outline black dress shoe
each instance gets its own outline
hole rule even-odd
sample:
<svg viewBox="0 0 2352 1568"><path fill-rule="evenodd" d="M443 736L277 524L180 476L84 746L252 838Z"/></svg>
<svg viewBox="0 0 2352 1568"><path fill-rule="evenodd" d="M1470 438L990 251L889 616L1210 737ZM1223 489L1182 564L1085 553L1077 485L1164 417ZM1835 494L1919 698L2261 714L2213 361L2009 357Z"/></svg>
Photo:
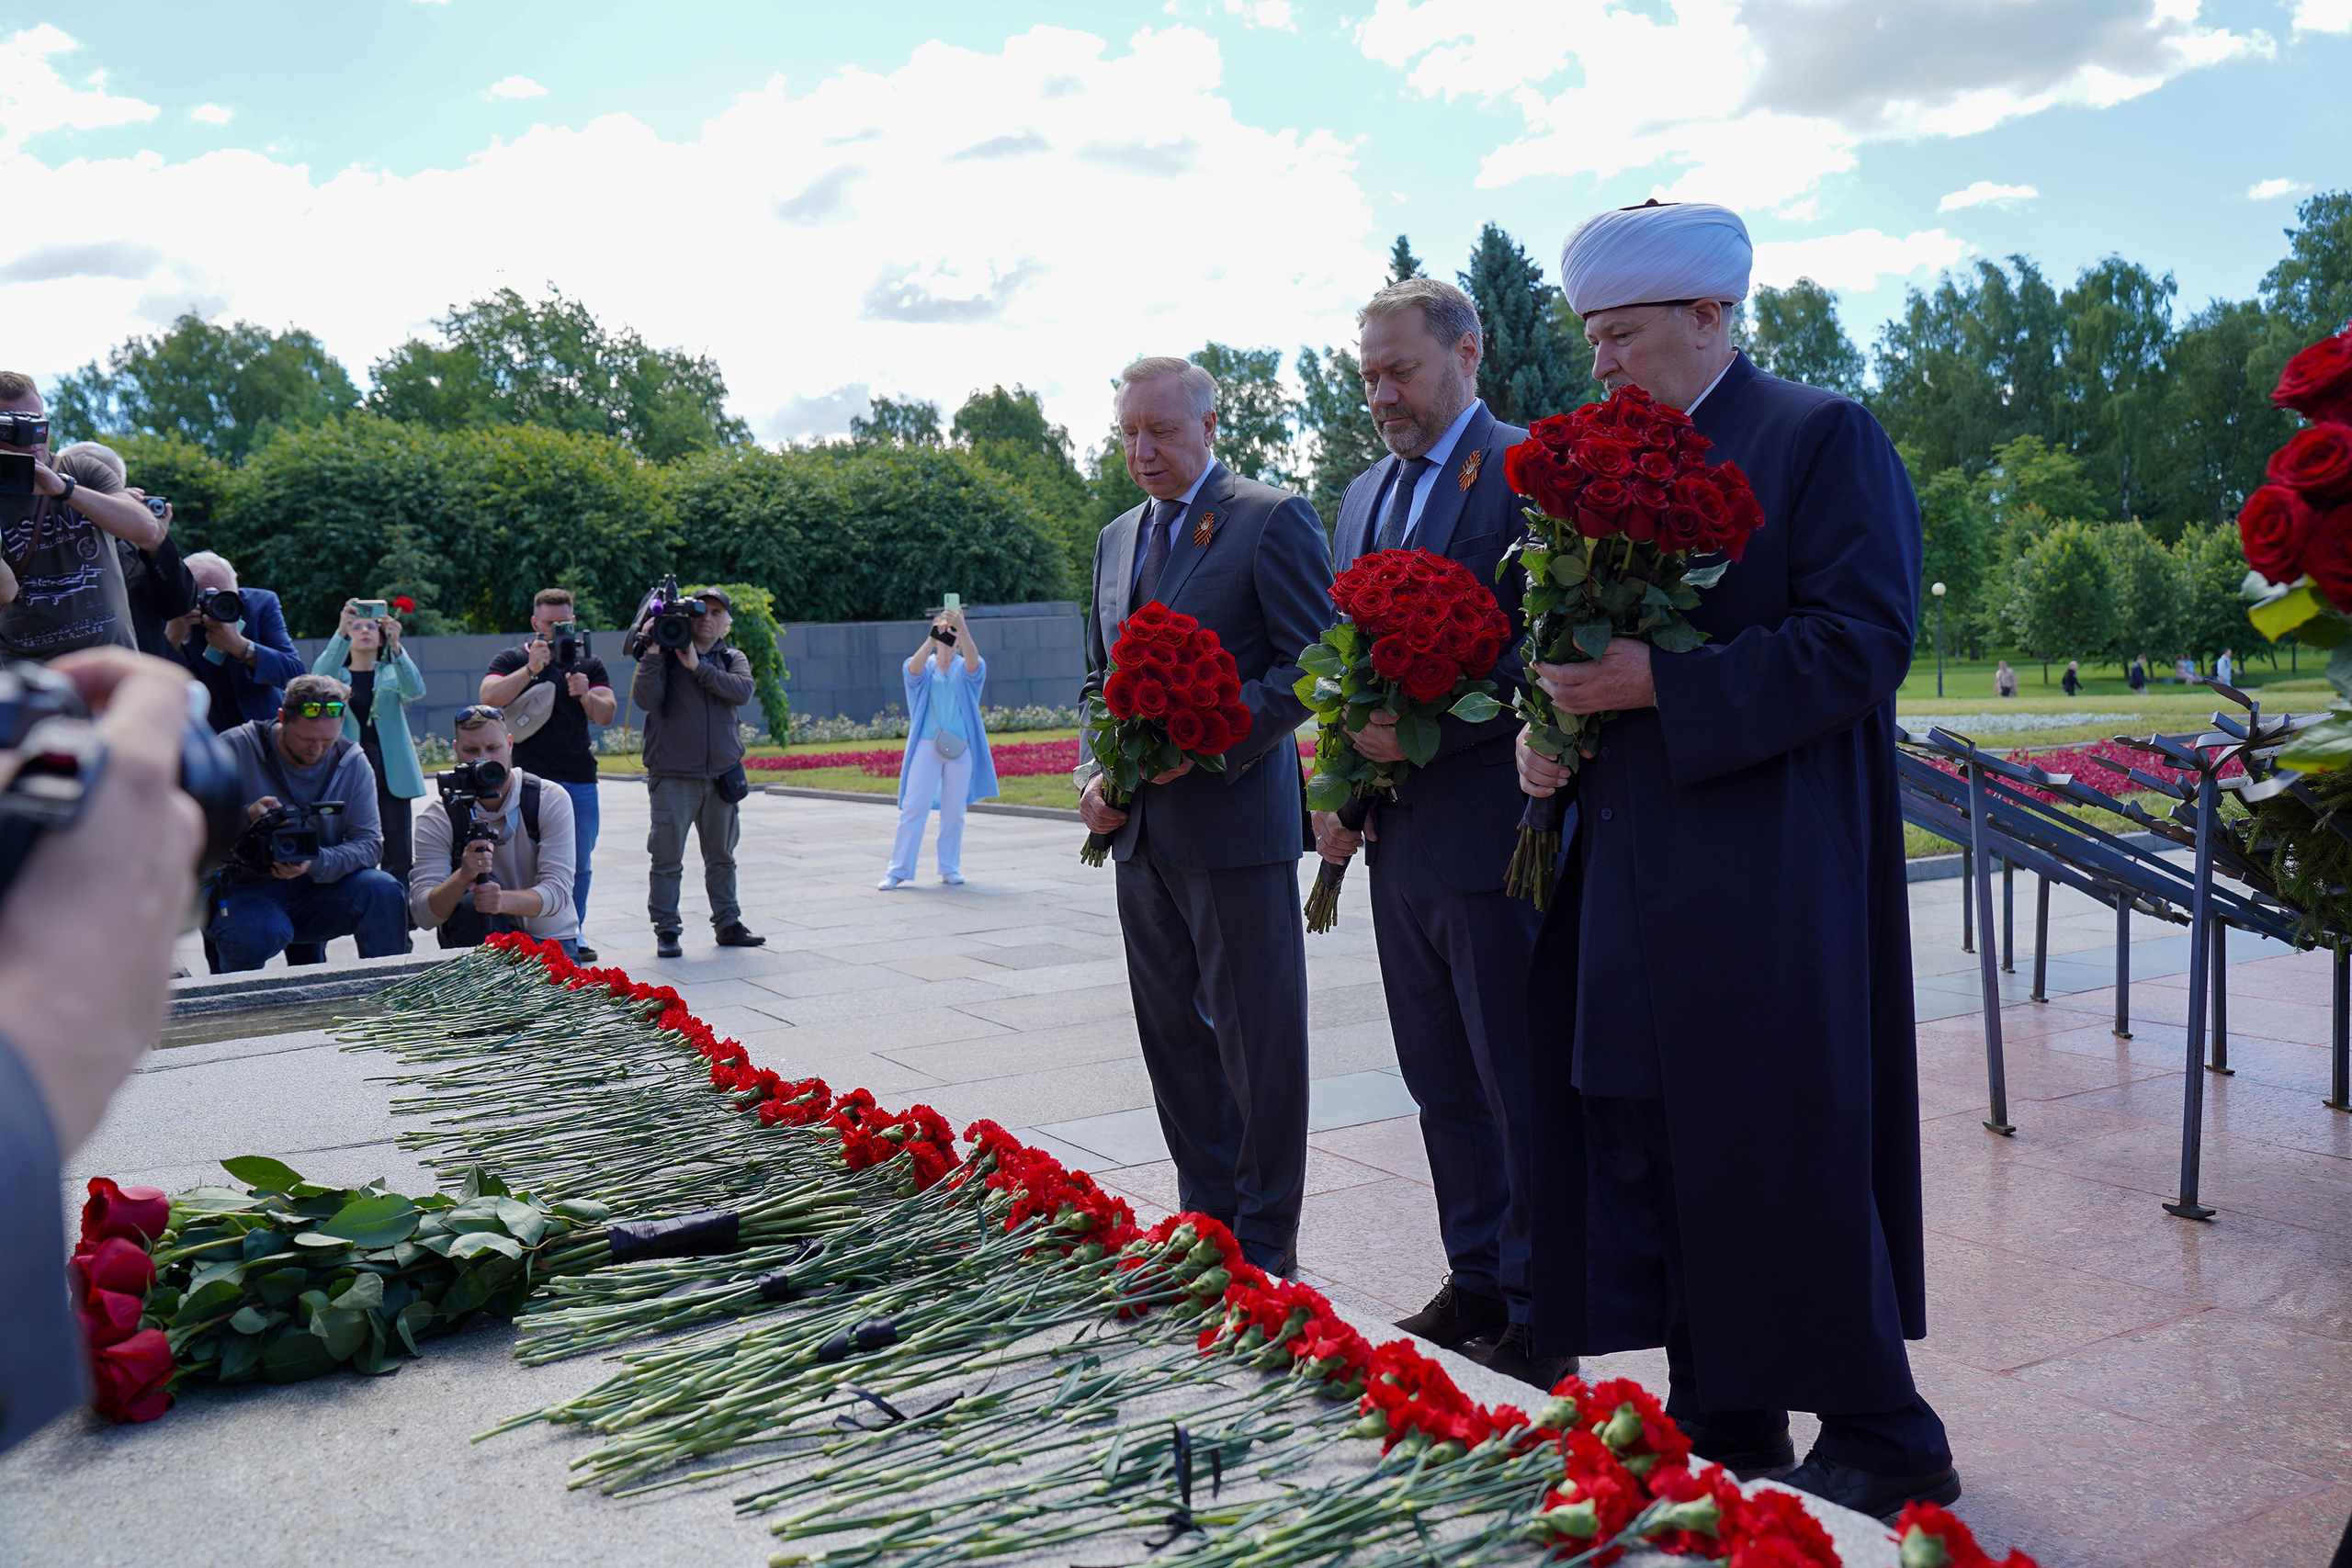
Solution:
<svg viewBox="0 0 2352 1568"><path fill-rule="evenodd" d="M1457 1286L1450 1276L1422 1310L1395 1323L1394 1326L1446 1348L1457 1348L1468 1340L1482 1336L1499 1336L1509 1324L1506 1303Z"/></svg>
<svg viewBox="0 0 2352 1568"><path fill-rule="evenodd" d="M1526 1325L1508 1324L1499 1333L1477 1337L1457 1347L1460 1352L1491 1370L1548 1393L1561 1379L1579 1369L1577 1357L1537 1357L1533 1354L1531 1331Z"/></svg>
<svg viewBox="0 0 2352 1568"><path fill-rule="evenodd" d="M684 956L680 942L680 932L673 931L656 932L657 941L656 956L662 958L676 958Z"/></svg>
<svg viewBox="0 0 2352 1568"><path fill-rule="evenodd" d="M1788 1428L1783 1424L1776 1433L1724 1433L1710 1428L1703 1420L1676 1416L1677 1424L1692 1443L1692 1458L1719 1465L1744 1482L1760 1477L1780 1479L1794 1469L1796 1461Z"/></svg>
<svg viewBox="0 0 2352 1568"><path fill-rule="evenodd" d="M595 964L599 956L596 950L583 942L576 942L577 962L585 964Z"/></svg>
<svg viewBox="0 0 2352 1568"><path fill-rule="evenodd" d="M1948 1506L1962 1495L1962 1484L1954 1467L1912 1476L1892 1477L1874 1474L1821 1457L1816 1450L1782 1480L1782 1484L1890 1523L1907 1502L1920 1501Z"/></svg>
<svg viewBox="0 0 2352 1568"><path fill-rule="evenodd" d="M1244 1256L1248 1260L1261 1268L1269 1275L1284 1280L1295 1280L1298 1270L1296 1247L1295 1244L1268 1258L1268 1249L1244 1246Z"/></svg>
<svg viewBox="0 0 2352 1568"><path fill-rule="evenodd" d="M722 927L717 933L716 941L718 945L725 947L757 947L764 945L765 936L752 933L741 922L736 921Z"/></svg>

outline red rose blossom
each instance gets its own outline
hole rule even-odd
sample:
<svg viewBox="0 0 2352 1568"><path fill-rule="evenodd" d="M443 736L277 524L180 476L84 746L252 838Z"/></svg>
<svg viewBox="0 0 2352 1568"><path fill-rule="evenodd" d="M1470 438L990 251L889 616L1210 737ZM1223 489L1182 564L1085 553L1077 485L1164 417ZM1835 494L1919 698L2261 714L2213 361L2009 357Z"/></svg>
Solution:
<svg viewBox="0 0 2352 1568"><path fill-rule="evenodd" d="M1161 681L1147 677L1138 677L1134 687L1134 707L1136 717L1158 718L1169 712L1169 695L1167 687Z"/></svg>
<svg viewBox="0 0 2352 1568"><path fill-rule="evenodd" d="M117 1344L138 1333L143 1308L142 1298L110 1290L88 1289L76 1310L81 1321L85 1343L95 1348Z"/></svg>
<svg viewBox="0 0 2352 1568"><path fill-rule="evenodd" d="M1198 750L1205 735L1200 713L1189 706L1171 713L1167 721L1169 739L1180 749L1190 751Z"/></svg>
<svg viewBox="0 0 2352 1568"><path fill-rule="evenodd" d="M167 1409L172 1400L168 1384L176 1369L169 1344L163 1331L148 1328L93 1352L91 1370L95 1389L92 1408L119 1422L134 1423L154 1420Z"/></svg>
<svg viewBox="0 0 2352 1568"><path fill-rule="evenodd" d="M2273 401L2315 421L2352 419L2352 331L2314 343L2293 356L2284 367L2273 394Z"/></svg>
<svg viewBox="0 0 2352 1568"><path fill-rule="evenodd" d="M1411 667L1401 682L1408 696L1417 702L1432 702L1451 692L1456 681L1455 666L1436 654L1420 654L1414 658Z"/></svg>
<svg viewBox="0 0 2352 1568"><path fill-rule="evenodd" d="M2352 504L2341 504L2314 516L2301 552L2301 570L2309 574L2317 592L2339 610L2352 610Z"/></svg>
<svg viewBox="0 0 2352 1568"><path fill-rule="evenodd" d="M1203 711L1198 716L1201 727L1201 739L1193 749L1205 754L1222 754L1233 742L1234 737L1221 711L1213 708Z"/></svg>
<svg viewBox="0 0 2352 1568"><path fill-rule="evenodd" d="M1120 670L1110 675L1105 681L1102 694L1106 707L1114 717L1125 719L1135 716L1135 677L1126 670Z"/></svg>
<svg viewBox="0 0 2352 1568"><path fill-rule="evenodd" d="M108 1178L92 1178L87 1184L89 1197L82 1212L82 1239L85 1244L94 1244L109 1236L120 1236L145 1243L161 1236L168 1224L169 1196L159 1189L142 1186L120 1187Z"/></svg>
<svg viewBox="0 0 2352 1568"><path fill-rule="evenodd" d="M69 1262L69 1270L84 1292L94 1290L119 1292L142 1299L156 1279L153 1258L141 1244L113 1235L88 1252L78 1252Z"/></svg>
<svg viewBox="0 0 2352 1568"><path fill-rule="evenodd" d="M2270 479L2291 487L2308 496L2333 499L2352 495L2352 428L2335 422L2312 425L2298 433L2270 457L2267 472Z"/></svg>
<svg viewBox="0 0 2352 1568"><path fill-rule="evenodd" d="M2239 516L2242 548L2248 565L2273 584L2291 582L2302 574L2304 547L2314 522L2312 509L2294 489L2275 482L2259 487L2248 498Z"/></svg>

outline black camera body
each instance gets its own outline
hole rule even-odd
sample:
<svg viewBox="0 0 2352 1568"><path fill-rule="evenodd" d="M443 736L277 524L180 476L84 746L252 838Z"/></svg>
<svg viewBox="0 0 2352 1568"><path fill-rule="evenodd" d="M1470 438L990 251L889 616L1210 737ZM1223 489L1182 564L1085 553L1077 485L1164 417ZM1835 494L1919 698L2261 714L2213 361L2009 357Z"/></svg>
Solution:
<svg viewBox="0 0 2352 1568"><path fill-rule="evenodd" d="M707 611L705 599L682 593L674 572L670 574L645 596L632 623L632 627L623 650L626 657L640 660L650 648L673 650L688 647L693 639L695 619Z"/></svg>
<svg viewBox="0 0 2352 1568"><path fill-rule="evenodd" d="M310 806L282 805L269 809L248 824L230 852L229 866L237 880L259 880L273 875L274 863L294 864L316 859L322 847L322 820L343 813L343 801L322 801Z"/></svg>
<svg viewBox="0 0 2352 1568"><path fill-rule="evenodd" d="M578 668L586 657L586 641L575 619L556 623L548 635L551 663L556 669L569 672Z"/></svg>
<svg viewBox="0 0 2352 1568"><path fill-rule="evenodd" d="M20 764L0 794L0 897L5 895L42 833L72 827L96 789L106 763L107 750L86 706L69 680L38 664L0 664L0 749L18 752ZM193 712L181 739L180 785L203 810L208 838L199 856L198 872L219 862L237 840L243 804L237 766L228 746Z"/></svg>
<svg viewBox="0 0 2352 1568"><path fill-rule="evenodd" d="M502 847L511 838L512 827L504 812L487 812L483 808L502 795L513 773L511 767L493 759L480 758L436 775L435 784L451 824L450 844L456 852L475 841Z"/></svg>
<svg viewBox="0 0 2352 1568"><path fill-rule="evenodd" d="M50 436L50 422L46 416L19 413L0 413L0 445L22 447L45 446Z"/></svg>
<svg viewBox="0 0 2352 1568"><path fill-rule="evenodd" d="M207 587L198 590L194 599L194 609L204 616L224 625L232 625L243 618L244 609L242 595L235 590Z"/></svg>

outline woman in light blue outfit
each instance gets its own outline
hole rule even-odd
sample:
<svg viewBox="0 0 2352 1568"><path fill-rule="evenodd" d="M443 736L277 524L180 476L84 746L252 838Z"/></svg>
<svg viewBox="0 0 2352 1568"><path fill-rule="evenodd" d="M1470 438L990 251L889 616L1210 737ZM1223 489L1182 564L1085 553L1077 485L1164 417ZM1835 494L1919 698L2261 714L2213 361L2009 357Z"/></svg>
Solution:
<svg viewBox="0 0 2352 1568"><path fill-rule="evenodd" d="M960 849L966 805L994 796L999 789L978 705L987 671L960 610L950 608L936 617L925 640L903 666L910 732L901 767L899 791L900 817L890 865L877 886L887 892L912 881L925 823L934 804L942 814L935 857L943 884L961 886Z"/></svg>
<svg viewBox="0 0 2352 1568"><path fill-rule="evenodd" d="M376 777L384 844L379 865L406 886L413 859L411 802L425 795L425 784L404 711L405 705L424 698L427 691L420 669L401 645L401 627L395 618L364 619L355 615L357 601L346 600L336 632L314 662L311 672L344 682L353 693L343 716L344 736L360 744Z"/></svg>

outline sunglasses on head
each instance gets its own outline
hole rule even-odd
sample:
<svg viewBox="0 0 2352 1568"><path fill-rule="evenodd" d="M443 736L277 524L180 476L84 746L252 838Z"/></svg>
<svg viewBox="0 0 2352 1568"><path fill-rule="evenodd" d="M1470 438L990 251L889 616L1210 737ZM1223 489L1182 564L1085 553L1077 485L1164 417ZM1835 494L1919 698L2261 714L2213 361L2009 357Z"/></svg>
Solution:
<svg viewBox="0 0 2352 1568"><path fill-rule="evenodd" d="M468 728L496 721L503 721L503 710L494 705L477 704L464 708L456 716L455 724L457 728Z"/></svg>
<svg viewBox="0 0 2352 1568"><path fill-rule="evenodd" d="M314 718L322 716L342 716L346 705L341 701L322 702L308 702L287 705L286 712L303 718Z"/></svg>

